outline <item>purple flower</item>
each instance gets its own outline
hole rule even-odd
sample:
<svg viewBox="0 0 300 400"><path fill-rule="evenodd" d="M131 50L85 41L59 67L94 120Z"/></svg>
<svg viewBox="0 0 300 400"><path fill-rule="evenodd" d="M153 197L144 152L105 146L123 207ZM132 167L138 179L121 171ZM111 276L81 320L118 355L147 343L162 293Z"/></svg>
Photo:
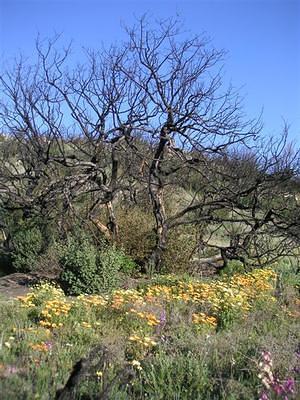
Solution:
<svg viewBox="0 0 300 400"><path fill-rule="evenodd" d="M262 392L260 395L259 400L269 400L269 398L266 392Z"/></svg>
<svg viewBox="0 0 300 400"><path fill-rule="evenodd" d="M264 361L268 364L270 364L272 362L271 353L267 351L263 351L262 353L262 357Z"/></svg>
<svg viewBox="0 0 300 400"><path fill-rule="evenodd" d="M162 310L160 314L159 320L159 324L156 327L156 333L159 334L160 334L163 328L165 327L167 319L166 316L166 311L164 310Z"/></svg>
<svg viewBox="0 0 300 400"><path fill-rule="evenodd" d="M300 374L300 367L297 367L297 366L293 368L293 372L297 373L295 374Z"/></svg>
<svg viewBox="0 0 300 400"><path fill-rule="evenodd" d="M48 351L52 351L51 350L53 346L52 342L48 341L46 343L45 341L45 346L46 346Z"/></svg>
<svg viewBox="0 0 300 400"><path fill-rule="evenodd" d="M6 369L7 374L14 374L18 372L18 368L17 367L8 365Z"/></svg>
<svg viewBox="0 0 300 400"><path fill-rule="evenodd" d="M295 388L295 383L294 379L290 377L290 378L287 379L284 383L283 387L285 392L288 393L293 393Z"/></svg>
<svg viewBox="0 0 300 400"><path fill-rule="evenodd" d="M4 370L3 371L0 375L0 376L2 375L4 377L9 377L9 376L17 373L21 370L17 367L12 365L6 365Z"/></svg>
<svg viewBox="0 0 300 400"><path fill-rule="evenodd" d="M164 310L162 310L160 314L160 319L159 317L160 323L161 326L165 326L166 322L166 311Z"/></svg>
<svg viewBox="0 0 300 400"><path fill-rule="evenodd" d="M284 393L284 389L282 385L278 383L275 383L273 386L273 390L275 391L276 395L280 395Z"/></svg>

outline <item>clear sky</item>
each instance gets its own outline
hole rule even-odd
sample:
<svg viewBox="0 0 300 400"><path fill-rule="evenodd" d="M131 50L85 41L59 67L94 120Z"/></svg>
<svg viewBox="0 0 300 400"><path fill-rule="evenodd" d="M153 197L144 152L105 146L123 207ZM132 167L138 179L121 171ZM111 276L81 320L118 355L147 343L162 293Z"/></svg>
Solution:
<svg viewBox="0 0 300 400"><path fill-rule="evenodd" d="M63 40L67 42L73 39L75 48L86 47L97 48L101 43L108 44L123 38L121 22L131 25L135 17L147 12L152 17L162 18L178 16L184 23L185 27L195 33L206 32L211 38L215 47L228 50L225 65L225 80L232 82L234 86L240 88L240 92L245 98L245 110L249 117L256 117L263 107L264 130L267 135L280 133L284 118L290 125L290 137L300 146L300 0L133 0L0 0L0 64L2 71L11 59L21 52L30 58L33 54L35 40L38 33L43 37L51 37L57 32L63 32Z"/></svg>

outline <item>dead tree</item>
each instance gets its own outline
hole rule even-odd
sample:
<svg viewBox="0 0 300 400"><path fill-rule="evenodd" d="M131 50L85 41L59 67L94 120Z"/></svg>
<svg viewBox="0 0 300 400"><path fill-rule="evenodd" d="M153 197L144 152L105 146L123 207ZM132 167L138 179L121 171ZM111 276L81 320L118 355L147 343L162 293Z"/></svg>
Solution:
<svg viewBox="0 0 300 400"><path fill-rule="evenodd" d="M145 18L141 18L133 28L126 30L127 40L119 46L88 52L85 62L72 70L66 68L70 49L59 52L55 49L56 41L37 43L37 63L32 67L26 67L22 59L15 69L0 78L0 82L4 96L0 106L1 125L9 137L13 157L1 156L0 186L1 200L5 207L20 207L43 211L57 209L63 214L68 210L78 212L77 204L84 199L87 205L85 213L80 210L81 218L92 220L105 236L117 239L119 228L114 204L126 193L137 201L136 190L147 191L156 223L156 244L146 265L160 270L170 230L180 226L193 224L207 231L221 226L226 230L229 224L247 226L239 240L219 249L225 259L231 257L243 257L240 250L261 253L258 240L270 232L277 234L285 229L284 215L289 214L288 230L296 235L295 204L289 201L290 211L285 209L285 203L273 203L268 200L270 196L280 197L283 192L283 173L290 167L292 172L286 181L291 181L295 174L294 163L284 166L284 153L287 149L285 141L261 152L256 141L262 134L260 120L245 120L241 100L232 87L224 88L221 72L223 53L213 48L207 39L182 33L177 21L169 20L160 22L150 29ZM174 188L184 188L185 194L174 209L167 208L166 196ZM260 156L252 160L243 160L233 154L237 148L248 149ZM104 208L107 212L107 222L99 217ZM201 235L206 246L212 246L206 237Z"/></svg>
<svg viewBox="0 0 300 400"><path fill-rule="evenodd" d="M0 188L1 199L6 208L22 208L40 213L48 210L57 211L64 215L68 210L76 214L76 203L83 198L89 200L86 215L79 215L82 220L90 219L102 232L108 238L117 239L118 229L114 208L114 202L119 193L128 189L128 184L123 178L127 168L120 169L120 153L126 152L129 145L132 127L123 123L122 115L124 104L129 107L127 98L130 87L127 80L118 78L118 60L109 59L107 55L99 56L96 63L96 55L90 53L87 68L79 67L70 72L65 69L70 49L59 52L55 49L56 39L45 43L37 42L37 63L29 68L21 59L12 71L8 71L0 80L4 96L0 109L1 124L7 133L8 141L5 145L10 155L2 151L1 156ZM107 222L99 220L99 212L104 208L108 214Z"/></svg>
<svg viewBox="0 0 300 400"><path fill-rule="evenodd" d="M119 64L119 70L139 94L136 100L138 107L143 110L142 120L139 115L140 127L130 121L130 125L143 130L144 137L147 137L152 149L147 169L148 179L147 186L156 222L156 245L148 262L157 270L160 269L162 256L167 244L169 230L181 224L190 223L196 218L197 222L206 221L211 218L209 210L225 205L220 198L208 200L199 189L179 212L169 215L166 211L164 196L167 189L175 185L179 185L192 170L205 188L209 185L209 180L203 167L211 155L222 154L231 146L246 142L258 134L261 127L257 121L243 121L239 99L232 88L223 89L220 65L223 53L212 48L206 39L197 37L187 38L181 33L177 22L170 20L159 23L156 30L149 29L146 20L142 18L134 28L126 30L130 39L122 48L122 54L127 54ZM195 216L197 210L203 210Z"/></svg>

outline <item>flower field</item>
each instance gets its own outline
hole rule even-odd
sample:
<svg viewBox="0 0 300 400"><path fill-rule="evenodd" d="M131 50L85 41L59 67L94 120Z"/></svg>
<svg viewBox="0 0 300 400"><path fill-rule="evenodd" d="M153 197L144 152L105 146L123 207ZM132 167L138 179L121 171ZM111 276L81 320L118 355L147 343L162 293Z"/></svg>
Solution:
<svg viewBox="0 0 300 400"><path fill-rule="evenodd" d="M290 287L284 301L276 296L277 274L270 268L210 281L198 280L169 275L160 277L135 289L117 290L108 295L83 295L76 297L67 297L61 289L50 283L43 283L33 288L26 296L1 303L0 382L1 393L5 394L3 399L49 399L60 398L59 391L65 385L75 363L101 344L110 354L109 362L94 361L73 391L70 398L99 399L108 394L111 399L276 399L297 399L297 382L299 370L299 301ZM264 362L267 353L269 362Z"/></svg>

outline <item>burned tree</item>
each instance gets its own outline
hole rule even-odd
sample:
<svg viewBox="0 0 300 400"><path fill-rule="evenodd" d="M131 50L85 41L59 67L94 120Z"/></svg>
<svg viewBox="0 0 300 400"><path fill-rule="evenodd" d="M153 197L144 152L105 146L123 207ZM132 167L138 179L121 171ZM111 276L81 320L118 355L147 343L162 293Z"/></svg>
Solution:
<svg viewBox="0 0 300 400"><path fill-rule="evenodd" d="M68 59L69 49L59 53L54 48L56 40L45 43L37 42L38 62L29 68L21 60L12 71L1 77L1 83L4 95L0 113L2 124L8 136L7 147L10 157L3 152L0 185L2 200L6 207L27 209L38 213L47 210L52 212L59 205L59 211L62 215L69 210L76 211L74 205L82 198L90 198L88 210L80 217L91 219L107 238L116 238L118 231L113 202L119 192L128 190L127 183L123 178L126 170L125 165L120 172L120 153L127 151L131 127L123 123L121 118L129 87L126 80L117 77L118 62L109 58L104 53L95 63L95 56L90 54L88 68L79 67L70 73L64 66ZM99 220L98 213L104 206L108 215L107 225Z"/></svg>
<svg viewBox="0 0 300 400"><path fill-rule="evenodd" d="M68 209L78 213L84 219L91 219L107 238L118 240L118 223L115 205L121 198L129 198L135 203L139 202L138 192L147 192L155 220L156 245L146 262L147 266L160 270L170 230L187 225L199 227L199 246L211 247L220 252L224 263L231 258L243 261L246 253L262 253L258 244L265 228L265 235L285 230L284 217L287 213L283 204L268 202L268 196L280 197L284 190L282 184L283 180L291 181L296 174L297 154L284 165L285 140L278 146L263 150L256 139L262 135L260 120L245 120L240 98L232 87L223 88L221 66L224 53L213 48L208 40L181 32L178 21L169 20L158 23L155 30L148 27L146 19L142 17L132 29L126 29L127 40L118 47L86 52L86 61L72 70L67 68L69 49L59 52L55 50L55 41L37 44L38 61L34 67L26 68L23 62L17 64L15 70L1 77L1 84L4 95L0 111L1 124L9 136L9 142L15 158L7 159L3 152L0 179L1 202L7 207L12 206L46 211L58 208L63 215ZM212 230L242 225L245 230L231 236L231 241L226 246L212 245L209 240ZM166 199L177 188L182 188L184 193L171 210ZM296 205L295 201L291 206L288 227L293 231ZM236 155L237 149L246 149L258 157L244 158ZM107 210L107 222L100 218L102 209ZM86 202L84 210L76 206L82 199ZM292 173L288 176L283 174L288 167Z"/></svg>
<svg viewBox="0 0 300 400"><path fill-rule="evenodd" d="M183 224L210 220L210 210L224 205L224 201L218 197L208 200L204 191L210 184L210 176L214 171L206 171L208 159L213 155L222 154L231 146L246 142L258 134L260 126L256 121L243 121L239 99L232 88L223 90L219 64L224 54L212 48L206 40L195 37L186 39L181 33L176 22L170 21L159 23L157 31L150 31L144 19L141 19L135 28L127 30L129 41L122 49L126 49L127 57L118 65L121 72L139 92L137 99L138 106L143 108L146 118L138 121L143 125L144 135L151 144L151 157L148 161L148 179L147 186L155 217L157 243L149 261L156 269L160 268L162 254L166 248L168 233L171 228ZM166 212L164 196L167 189L184 181L191 171L196 174L201 186L181 209L171 215ZM127 123L135 127L129 119Z"/></svg>
<svg viewBox="0 0 300 400"><path fill-rule="evenodd" d="M287 130L280 138L270 140L266 143L260 143L250 152L236 150L227 156L214 160L215 191L219 191L224 203L223 214L213 214L209 230L201 238L202 246L218 251L218 255L202 261L209 262L223 261L222 268L226 266L228 260L237 260L250 267L256 265L265 266L283 256L291 255L298 246L300 237L295 228L299 219L299 205L297 201L297 192L299 188L297 181L299 174L299 152L287 144ZM212 239L224 232L228 239L226 244L217 243Z"/></svg>

